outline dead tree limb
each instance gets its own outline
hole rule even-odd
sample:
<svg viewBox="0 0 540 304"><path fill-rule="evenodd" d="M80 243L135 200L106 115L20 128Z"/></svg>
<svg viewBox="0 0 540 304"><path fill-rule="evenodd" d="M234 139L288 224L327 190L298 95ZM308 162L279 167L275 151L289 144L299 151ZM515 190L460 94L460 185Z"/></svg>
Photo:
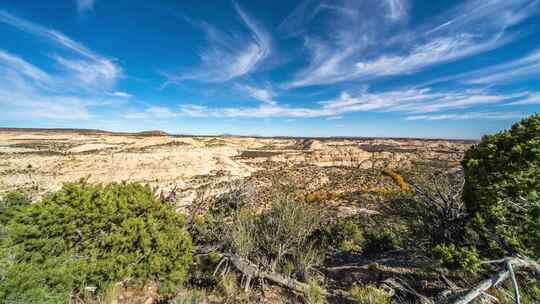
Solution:
<svg viewBox="0 0 540 304"><path fill-rule="evenodd" d="M490 288L498 285L509 277L511 272L513 272L513 268L518 269L526 269L531 272L537 277L540 277L540 264L530 259L526 258L515 258L511 257L498 260L488 261L484 262L484 264L504 263L507 265L510 265L510 267L506 267L495 275L489 279L482 282L474 288L470 290L456 301L452 304L465 304L469 303L478 297L484 294Z"/></svg>
<svg viewBox="0 0 540 304"><path fill-rule="evenodd" d="M519 289L515 275L514 271L513 270L512 264L509 260L505 260L505 265L507 269L509 272L513 288L514 289L515 299L516 304L521 304L520 294L519 293Z"/></svg>
<svg viewBox="0 0 540 304"><path fill-rule="evenodd" d="M509 277L509 271L505 269L489 279L482 282L476 287L472 289L452 304L465 304L469 303L486 292L490 288L498 285Z"/></svg>
<svg viewBox="0 0 540 304"><path fill-rule="evenodd" d="M256 279L269 281L298 293L304 294L308 291L309 285L289 277L284 276L278 273L274 272L260 270L259 268L248 261L234 254L224 254L223 257L228 259L235 268L248 278L249 281ZM323 288L322 293L325 296L330 296L351 299L351 295L347 292L342 290L336 290L328 291Z"/></svg>
<svg viewBox="0 0 540 304"><path fill-rule="evenodd" d="M262 271L260 270L249 262L235 255L231 254L226 256L236 268L245 275L252 278L259 278L268 280L282 286L300 293L305 293L309 285L298 281L291 278L286 277L274 272ZM324 295L328 294L325 290Z"/></svg>

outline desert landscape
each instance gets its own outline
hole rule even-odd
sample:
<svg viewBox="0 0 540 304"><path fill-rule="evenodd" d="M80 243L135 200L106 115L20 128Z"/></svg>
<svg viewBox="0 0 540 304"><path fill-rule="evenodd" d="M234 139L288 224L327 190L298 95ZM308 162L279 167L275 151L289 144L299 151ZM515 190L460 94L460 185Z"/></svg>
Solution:
<svg viewBox="0 0 540 304"><path fill-rule="evenodd" d="M69 297L69 303L299 303L464 303L483 298L481 290L490 290L509 303L509 283L496 286L509 273L495 265L483 265L477 246L490 257L494 249L475 228L474 219L467 215L478 202L462 202L468 190L465 168L477 165L469 159L486 156L473 151L494 147L485 141L400 138L317 138L171 135L161 131L119 133L97 130L65 129L5 129L0 130L0 185L2 233L8 236L2 262L12 266L5 273L5 284L35 284L27 291L14 293L3 289L10 298L43 299L39 292L43 278L67 280L58 287L71 284L66 274L55 274L56 254L50 255L51 263L42 270L26 268L22 277L16 267L36 267L31 264L13 262L8 253L17 250L16 239L33 253L34 242L43 239L45 248L59 242L69 242L67 261L75 261L77 268L86 267L86 258L71 258L83 247L86 256L93 254L96 239L100 247L109 242L124 253L117 255L107 249L100 253L101 259L113 264L90 264L93 272L103 277L95 283L102 286L97 294L92 283L74 295L54 290L45 294L54 304ZM111 265L142 272L155 271L155 258L175 265L172 271L165 263L157 269L159 275L175 271L180 278L156 278L135 283L124 281L104 286ZM540 268L534 260L523 256L509 257L504 260L515 265L524 288L523 295L533 303L538 295L536 276ZM528 136L532 133L518 133L525 128L535 128L538 117L534 116L495 136ZM536 240L526 231L518 246L523 253L535 246ZM532 220L523 224L536 230L533 209ZM158 240L170 232L168 244ZM512 236L500 241L515 242ZM148 261L138 266L132 261ZM143 236L155 240L142 242ZM137 221L140 228L130 228ZM133 234L133 241L124 239Z"/></svg>
<svg viewBox="0 0 540 304"><path fill-rule="evenodd" d="M312 191L319 191L336 184L335 191L342 193L357 191L368 184L360 180L352 184L344 182L351 174L367 178L386 169L406 170L421 165L451 167L458 166L465 150L475 142L471 140L354 138L274 138L226 136L177 136L158 131L138 133L117 133L95 130L0 129L0 193L22 188L29 190L35 198L60 188L63 183L86 178L92 182L103 183L133 181L149 184L168 197L174 190L177 206L181 208L190 205L201 190L212 189L215 195L220 194L220 187L238 180L253 180L261 184L273 176L294 173L296 180ZM376 186L378 181L372 181L372 187Z"/></svg>
<svg viewBox="0 0 540 304"><path fill-rule="evenodd" d="M540 62L540 0L311 0L125 1L79 0L32 1L0 0L0 304L540 304Z"/></svg>

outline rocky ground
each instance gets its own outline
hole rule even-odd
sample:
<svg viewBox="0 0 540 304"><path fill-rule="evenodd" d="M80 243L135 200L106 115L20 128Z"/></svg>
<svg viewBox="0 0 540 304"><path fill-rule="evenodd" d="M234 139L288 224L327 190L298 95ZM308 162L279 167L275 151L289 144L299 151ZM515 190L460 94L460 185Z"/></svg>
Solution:
<svg viewBox="0 0 540 304"><path fill-rule="evenodd" d="M402 170L424 164L432 166L457 166L464 152L474 142L462 141L411 139L346 138L260 138L227 136L217 137L173 136L160 132L147 132L132 134L85 130L0 129L0 193L20 188L27 189L36 197L57 189L65 182L86 178L93 182L134 181L148 183L166 195L174 191L174 198L180 208L187 206L193 202L202 189L219 193L222 186L236 180L247 179L261 185L275 178L288 179L315 193L327 188L333 193L343 194L358 191L381 191L377 181L369 180L386 168Z"/></svg>

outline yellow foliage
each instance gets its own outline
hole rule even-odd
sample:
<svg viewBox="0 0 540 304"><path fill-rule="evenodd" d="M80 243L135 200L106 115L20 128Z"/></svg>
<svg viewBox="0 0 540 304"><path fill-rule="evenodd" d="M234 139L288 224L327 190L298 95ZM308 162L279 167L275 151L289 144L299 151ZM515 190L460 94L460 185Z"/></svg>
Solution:
<svg viewBox="0 0 540 304"><path fill-rule="evenodd" d="M204 216L200 215L195 215L193 218L193 222L195 225L199 225L199 226L204 224L205 223L205 219Z"/></svg>
<svg viewBox="0 0 540 304"><path fill-rule="evenodd" d="M307 194L305 197L305 201L309 203L318 202L322 202L330 200L334 200L339 198L339 194L335 193L331 193L324 191L317 191Z"/></svg>
<svg viewBox="0 0 540 304"><path fill-rule="evenodd" d="M387 186L382 186L371 188L367 186L363 186L361 190L362 193L370 193L383 196L391 194L395 192L394 190Z"/></svg>
<svg viewBox="0 0 540 304"><path fill-rule="evenodd" d="M377 187L370 190L371 193L374 193L380 195L388 195L394 193L394 192L390 187L386 186L380 186L382 187Z"/></svg>
<svg viewBox="0 0 540 304"><path fill-rule="evenodd" d="M383 169L383 173L391 177L393 180L399 187L403 192L413 192L411 186L407 183L402 175L396 172L389 169L385 169L384 171Z"/></svg>

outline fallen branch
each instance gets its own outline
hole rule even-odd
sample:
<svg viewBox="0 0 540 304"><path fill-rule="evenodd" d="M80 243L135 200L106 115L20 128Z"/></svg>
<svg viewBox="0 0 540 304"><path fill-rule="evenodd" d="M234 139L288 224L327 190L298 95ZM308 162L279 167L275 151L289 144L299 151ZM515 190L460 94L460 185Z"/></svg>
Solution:
<svg viewBox="0 0 540 304"><path fill-rule="evenodd" d="M299 281L286 277L274 272L261 271L257 267L253 265L249 262L233 254L228 254L230 255L226 255L227 259L241 272L248 277L252 278L256 278L265 279L273 282L279 285L301 293L305 293L308 287L308 285ZM329 292L323 291L326 296Z"/></svg>
<svg viewBox="0 0 540 304"><path fill-rule="evenodd" d="M250 280L257 279L269 281L298 293L304 294L308 291L309 285L289 277L281 275L281 274L274 272L260 270L259 268L248 261L234 254L224 254L222 255L225 259L229 260L234 267ZM331 296L345 298L351 300L351 296L348 292L341 290L326 291L324 288L321 293L325 296Z"/></svg>
<svg viewBox="0 0 540 304"><path fill-rule="evenodd" d="M474 288L470 290L456 301L452 304L465 304L469 303L478 297L486 293L486 291L492 287L499 285L503 281L507 279L510 275L512 267L516 269L526 269L532 272L535 276L540 277L540 264L530 259L526 258L504 258L504 259L489 261L484 262L484 264L505 263L506 265L510 265L510 267L506 267L495 275L489 279L482 282Z"/></svg>
<svg viewBox="0 0 540 304"><path fill-rule="evenodd" d="M469 303L486 292L490 288L498 285L502 282L509 277L509 271L505 269L497 274L491 278L482 282L476 287L472 289L452 304L465 304Z"/></svg>
<svg viewBox="0 0 540 304"><path fill-rule="evenodd" d="M517 282L514 271L513 270L512 263L508 260L506 260L505 263L506 268L509 272L512 284L514 290L515 300L516 304L521 304L521 302L519 290Z"/></svg>

